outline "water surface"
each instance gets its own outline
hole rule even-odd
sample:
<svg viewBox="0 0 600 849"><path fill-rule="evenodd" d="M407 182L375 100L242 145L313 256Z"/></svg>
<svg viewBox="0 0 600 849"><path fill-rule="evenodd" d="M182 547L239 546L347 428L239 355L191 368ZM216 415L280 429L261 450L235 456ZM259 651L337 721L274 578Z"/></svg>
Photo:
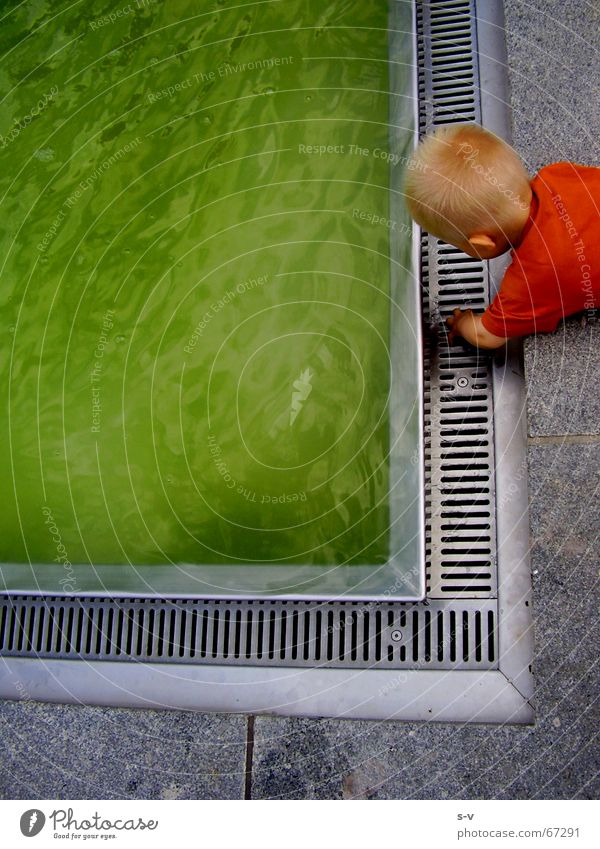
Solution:
<svg viewBox="0 0 600 849"><path fill-rule="evenodd" d="M3 224L1 286L3 333L0 378L5 410L0 445L0 474L8 489L0 521L1 561L47 563L385 563L389 556L390 239L407 223L391 216L390 160L411 143L410 133L391 150L387 3L309 1L178 3L42 3L21 5L3 22L0 194Z"/></svg>

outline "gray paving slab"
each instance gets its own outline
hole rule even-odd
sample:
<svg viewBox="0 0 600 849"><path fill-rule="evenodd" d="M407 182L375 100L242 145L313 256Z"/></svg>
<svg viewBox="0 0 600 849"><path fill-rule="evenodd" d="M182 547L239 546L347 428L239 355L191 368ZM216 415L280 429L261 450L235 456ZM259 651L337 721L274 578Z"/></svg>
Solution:
<svg viewBox="0 0 600 849"><path fill-rule="evenodd" d="M241 799L244 793L246 720L243 716L209 715L187 712L146 711L2 701L0 705L0 799L128 799Z"/></svg>
<svg viewBox="0 0 600 849"><path fill-rule="evenodd" d="M458 799L597 798L600 791L600 702L598 688L598 647L600 639L597 496L600 480L600 444L591 445L533 446L529 454L534 585L535 660L537 724L532 728L360 722L256 718L252 786L253 798L287 798Z"/></svg>
<svg viewBox="0 0 600 849"><path fill-rule="evenodd" d="M600 78L600 7L596 4L582 4L574 0L547 0L541 5L516 0L505 0L507 45L514 143L531 174L547 163L565 160L600 166L600 112L597 107ZM600 407L596 402L598 394L594 371L598 364L598 326L581 327L577 321L570 320L554 334L528 339L525 344L525 357L528 376L528 406L530 435L541 435L565 433L598 433Z"/></svg>
<svg viewBox="0 0 600 849"><path fill-rule="evenodd" d="M597 504L600 493L600 443L586 445L531 446L529 450L531 528L536 650L534 665L537 698L543 711L564 734L565 771L576 769L583 780L592 780L598 794L600 765L600 668L597 648L600 643L600 619L598 615L600 596L599 512Z"/></svg>
<svg viewBox="0 0 600 849"><path fill-rule="evenodd" d="M544 334L527 339L524 351L527 382L528 428L530 436L545 436L569 434L600 434L600 393L598 389L600 370L600 322L596 320L583 323L576 319L569 319L553 334Z"/></svg>
<svg viewBox="0 0 600 849"><path fill-rule="evenodd" d="M595 165L600 164L600 112L597 107L600 78L600 7L597 2L583 3L578 0L544 0L540 2L525 0L504 0L514 141L531 174L550 162L566 160Z"/></svg>
<svg viewBox="0 0 600 849"><path fill-rule="evenodd" d="M600 84L600 6L596 3L581 3L576 0L545 0L541 3L506 0L505 8L514 143L532 175L541 167L552 162L566 160L600 166L600 111L598 107L598 92ZM599 325L580 327L577 321L569 321L554 334L530 338L525 345L525 358L528 377L528 399L529 431L531 435L600 433L600 396L597 379L600 356L598 348Z"/></svg>

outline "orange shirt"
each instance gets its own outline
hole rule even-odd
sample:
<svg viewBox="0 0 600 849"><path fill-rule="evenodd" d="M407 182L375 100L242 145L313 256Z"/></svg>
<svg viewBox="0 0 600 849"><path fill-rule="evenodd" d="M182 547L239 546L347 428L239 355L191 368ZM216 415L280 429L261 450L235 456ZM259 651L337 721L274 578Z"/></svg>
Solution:
<svg viewBox="0 0 600 849"><path fill-rule="evenodd" d="M562 162L543 167L530 184L533 192L530 214L519 246L511 251L512 262L502 280L496 297L482 316L482 323L489 332L500 337L521 336L537 332L553 331L562 317L600 305L600 168Z"/></svg>

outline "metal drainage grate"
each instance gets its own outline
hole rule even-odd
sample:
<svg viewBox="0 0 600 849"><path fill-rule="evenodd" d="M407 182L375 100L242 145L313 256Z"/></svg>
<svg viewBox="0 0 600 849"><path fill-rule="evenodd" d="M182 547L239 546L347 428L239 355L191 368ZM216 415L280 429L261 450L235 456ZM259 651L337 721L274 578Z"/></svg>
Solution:
<svg viewBox="0 0 600 849"><path fill-rule="evenodd" d="M481 121L474 0L460 0L456 2L435 1L416 3L416 11L420 128L422 132L438 125L468 121Z"/></svg>
<svg viewBox="0 0 600 849"><path fill-rule="evenodd" d="M0 693L13 698L28 697L13 683L26 670L42 698L140 706L200 707L204 709L388 718L531 722L529 657L531 652L525 485L522 473L509 503L496 523L495 485L506 492L524 448L515 437L514 419L519 417L521 388L514 356L502 372L487 355L448 345L443 321L455 306L482 308L488 303L489 283L487 267L424 233L421 242L422 304L425 324L424 407L427 599L420 603L323 603L276 601L167 600L158 598L52 598L4 596L0 606L0 651L7 669ZM456 120L483 122L487 114L506 136L509 123L497 104L506 102L505 56L501 45L502 21L496 0L478 0L477 9L488 17L481 25L473 0L415 2L420 133ZM493 391L503 390L506 422L494 434ZM490 106L479 86L479 63L486 64L486 85L496 85L501 96ZM160 680L168 679L168 693L156 678L137 675L144 663L150 664ZM498 581L497 550L502 550L505 576L510 569L510 580ZM50 673L35 673L28 658L43 658ZM502 461L495 481L495 441ZM165 672L177 665L176 680ZM86 664L62 663L82 658ZM479 57L477 43L486 40ZM502 606L497 602L500 582Z"/></svg>
<svg viewBox="0 0 600 849"><path fill-rule="evenodd" d="M490 357L477 352L467 353L462 345L449 348L444 328L446 319L455 307L482 309L487 306L489 286L487 266L425 233L421 243L424 317L431 329L433 351L425 377L427 413L431 420L426 456L429 490L427 537L430 548L427 578L428 598L491 597L496 595L497 583L495 560L493 421ZM419 106L419 131L421 136L439 124L481 120L474 3L469 1L416 3Z"/></svg>
<svg viewBox="0 0 600 849"><path fill-rule="evenodd" d="M0 650L4 656L33 656L41 658L71 658L175 662L310 666L355 666L373 668L491 668L496 660L495 607L491 604L464 603L423 605L377 604L325 605L317 610L308 602L274 602L185 600L173 602L126 599L115 601L53 598L4 600L0 609Z"/></svg>
<svg viewBox="0 0 600 849"><path fill-rule="evenodd" d="M492 383L490 357L477 351L469 352L461 345L449 347L444 329L446 318L457 305L481 309L487 305L488 276L483 264L429 236L423 236L428 261L423 270L423 284L431 315L437 317L437 351L430 361L429 383L431 427L427 449L427 461L430 466L430 526L428 530L431 548L427 588L428 597L469 597L488 598L496 595L497 585L495 554L495 512Z"/></svg>

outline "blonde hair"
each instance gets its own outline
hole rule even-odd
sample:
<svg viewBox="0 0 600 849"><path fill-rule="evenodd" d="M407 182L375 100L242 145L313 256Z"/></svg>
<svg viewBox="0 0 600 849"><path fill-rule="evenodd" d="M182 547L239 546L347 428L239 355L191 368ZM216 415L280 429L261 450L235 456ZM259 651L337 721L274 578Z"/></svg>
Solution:
<svg viewBox="0 0 600 849"><path fill-rule="evenodd" d="M416 149L407 167L404 190L409 211L414 219L431 234L452 244L461 244L474 233L487 231L507 233L519 217L519 210L526 211L529 207L529 177L517 153L502 140L476 124L454 124L438 128L435 133L424 138Z"/></svg>

